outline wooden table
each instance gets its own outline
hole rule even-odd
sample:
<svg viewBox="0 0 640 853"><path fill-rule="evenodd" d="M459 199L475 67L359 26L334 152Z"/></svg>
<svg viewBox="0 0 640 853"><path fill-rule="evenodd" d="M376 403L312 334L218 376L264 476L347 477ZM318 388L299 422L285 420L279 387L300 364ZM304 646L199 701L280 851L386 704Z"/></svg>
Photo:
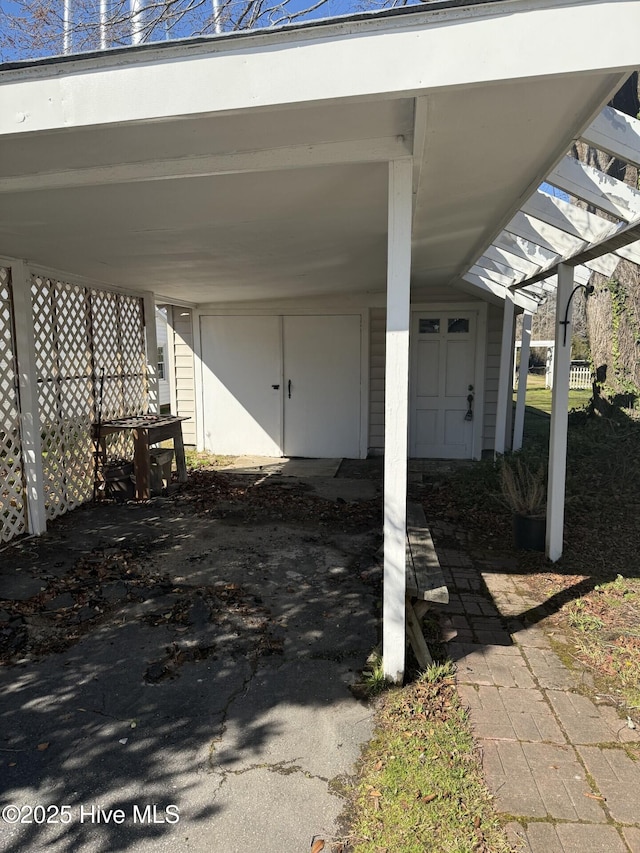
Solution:
<svg viewBox="0 0 640 853"><path fill-rule="evenodd" d="M134 473L136 486L135 495L137 500L148 500L151 495L150 490L151 466L149 449L151 445L169 439L173 441L179 482L187 482L187 474L181 423L187 418L170 416L145 415L116 419L102 422L99 431L102 458L106 460L106 436L118 432L128 430L132 432L134 444ZM97 430L97 425L93 425L93 436L95 441Z"/></svg>

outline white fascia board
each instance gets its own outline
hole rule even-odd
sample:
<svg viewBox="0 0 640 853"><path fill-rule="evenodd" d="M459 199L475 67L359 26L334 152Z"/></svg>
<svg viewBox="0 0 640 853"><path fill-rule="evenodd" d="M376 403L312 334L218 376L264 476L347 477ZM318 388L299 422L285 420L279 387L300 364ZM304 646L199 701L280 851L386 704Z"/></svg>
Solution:
<svg viewBox="0 0 640 853"><path fill-rule="evenodd" d="M619 225L589 212L582 208L539 190L521 207L522 211L581 240L592 242L597 242L614 232Z"/></svg>
<svg viewBox="0 0 640 853"><path fill-rule="evenodd" d="M587 242L571 236L539 219L519 211L507 225L506 230L561 256L569 256L586 248Z"/></svg>
<svg viewBox="0 0 640 853"><path fill-rule="evenodd" d="M627 222L631 222L640 217L640 192L632 187L610 176L567 155L547 177L547 181L552 185L575 197Z"/></svg>
<svg viewBox="0 0 640 853"><path fill-rule="evenodd" d="M640 167L640 121L611 107L605 107L594 121L581 136L582 140L592 146L630 164Z"/></svg>
<svg viewBox="0 0 640 853"><path fill-rule="evenodd" d="M610 253L597 258L593 259L585 263L586 267L593 271L601 274L607 277L611 277L615 271L621 259L615 253Z"/></svg>
<svg viewBox="0 0 640 853"><path fill-rule="evenodd" d="M502 2L356 21L338 21L292 31L262 32L232 39L212 39L205 44L179 45L172 50L114 52L108 56L37 64L0 72L0 135L66 128L273 107L348 98L369 98L414 95L445 87L581 73L625 73L638 63L637 33L640 28L640 6L636 0L587 0L558 4L552 0L506 0ZM602 20L616 20L616 39L602 39ZM540 62L540 44L545 44L545 62Z"/></svg>
<svg viewBox="0 0 640 853"><path fill-rule="evenodd" d="M478 290L487 294L497 297L504 302L505 297L506 288L485 276L481 276L476 273L468 272L463 276L463 281L471 285ZM532 297L528 297L522 290L514 291L514 301L517 306L533 312L537 312L538 302Z"/></svg>

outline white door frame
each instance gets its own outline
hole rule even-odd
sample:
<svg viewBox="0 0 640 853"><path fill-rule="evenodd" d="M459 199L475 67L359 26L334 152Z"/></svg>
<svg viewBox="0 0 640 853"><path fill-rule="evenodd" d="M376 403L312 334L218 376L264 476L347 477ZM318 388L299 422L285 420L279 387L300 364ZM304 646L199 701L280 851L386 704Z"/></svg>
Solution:
<svg viewBox="0 0 640 853"><path fill-rule="evenodd" d="M478 461L481 457L484 426L486 359L487 303L481 302L439 303L422 303L412 304L410 327L413 331L415 319L417 315L429 312L459 312L475 314L476 330L474 382L474 417L472 423L471 458ZM410 391L410 403L409 422L413 424L413 416L416 403L415 393L416 383L416 369L415 336L412 335L410 341L410 368L411 372ZM410 448L414 436L410 436Z"/></svg>
<svg viewBox="0 0 640 853"><path fill-rule="evenodd" d="M307 316L360 315L361 330L360 351L361 386L360 403L360 431L359 444L360 458L366 459L368 450L369 418L369 362L370 312L369 307L345 305L337 307L325 308L320 306L308 307L299 307L289 304L276 307L265 307L264 303L256 305L249 303L240 307L237 305L220 307L213 310L207 308L194 311L194 345L196 400L196 423L198 430L197 444L200 451L204 451L204 367L201 356L202 348L202 318L213 316L275 316L279 317L301 315ZM284 448L284 411L281 420L281 448ZM280 384L284 389L284 375Z"/></svg>

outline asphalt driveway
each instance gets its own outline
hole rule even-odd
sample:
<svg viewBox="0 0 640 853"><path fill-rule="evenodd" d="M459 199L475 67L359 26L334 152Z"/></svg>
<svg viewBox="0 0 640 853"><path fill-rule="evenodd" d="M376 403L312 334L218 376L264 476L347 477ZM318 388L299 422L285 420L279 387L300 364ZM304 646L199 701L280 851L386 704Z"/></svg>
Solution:
<svg viewBox="0 0 640 853"><path fill-rule="evenodd" d="M15 543L0 552L0 745L0 851L206 851L217 853L309 851L313 836L325 839L327 851L340 837L341 779L353 772L361 747L371 736L372 711L349 691L378 637L379 487L375 481L234 474L213 477L201 472L188 492L142 505L86 506L54 522L47 536Z"/></svg>

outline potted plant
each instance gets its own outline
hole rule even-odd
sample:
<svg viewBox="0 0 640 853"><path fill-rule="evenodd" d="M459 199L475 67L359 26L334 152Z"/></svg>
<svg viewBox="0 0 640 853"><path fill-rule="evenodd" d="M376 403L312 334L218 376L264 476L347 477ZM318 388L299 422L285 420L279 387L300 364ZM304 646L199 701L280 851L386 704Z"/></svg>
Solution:
<svg viewBox="0 0 640 853"><path fill-rule="evenodd" d="M546 517L546 463L540 460L530 463L520 454L515 453L502 457L500 469L500 481L503 499L513 514L513 526L514 546L519 549L545 551Z"/></svg>

